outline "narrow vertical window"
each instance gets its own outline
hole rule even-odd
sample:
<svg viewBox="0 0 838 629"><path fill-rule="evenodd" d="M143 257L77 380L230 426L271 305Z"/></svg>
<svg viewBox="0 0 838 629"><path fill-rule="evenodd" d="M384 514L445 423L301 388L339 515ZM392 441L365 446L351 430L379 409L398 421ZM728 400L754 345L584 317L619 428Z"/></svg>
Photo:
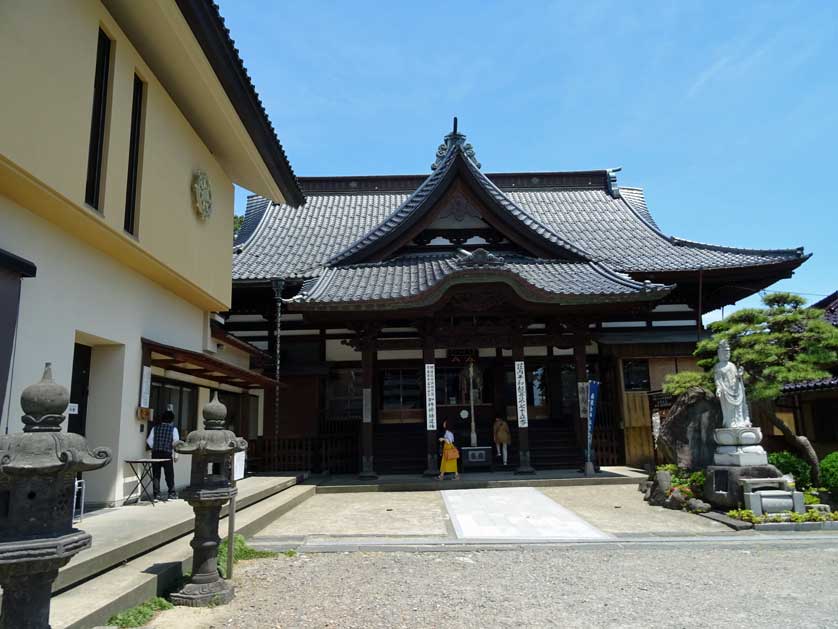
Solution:
<svg viewBox="0 0 838 629"><path fill-rule="evenodd" d="M107 112L107 94L110 64L111 41L103 31L99 30L95 72L92 115L86 185L85 200L87 204L100 210L101 177L103 164L106 116Z"/></svg>
<svg viewBox="0 0 838 629"><path fill-rule="evenodd" d="M134 79L129 151L129 156L124 223L125 232L136 234L136 214L140 165L141 140L143 116L143 105L144 83L136 74Z"/></svg>

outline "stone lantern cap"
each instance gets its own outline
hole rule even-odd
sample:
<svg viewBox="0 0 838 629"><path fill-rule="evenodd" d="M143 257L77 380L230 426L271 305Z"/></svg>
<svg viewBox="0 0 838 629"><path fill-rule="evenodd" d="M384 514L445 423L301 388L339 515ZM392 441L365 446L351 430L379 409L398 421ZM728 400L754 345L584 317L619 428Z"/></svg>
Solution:
<svg viewBox="0 0 838 629"><path fill-rule="evenodd" d="M0 436L0 476L28 476L58 474L74 475L79 472L95 470L107 465L111 459L111 451L106 447L89 448L86 439L81 435L61 431L61 425L65 418L64 414L69 402L69 391L61 385L54 382L50 363L46 363L41 381L26 388L21 395L21 404L25 414L22 418L25 432Z"/></svg>
<svg viewBox="0 0 838 629"><path fill-rule="evenodd" d="M179 453L203 456L231 455L237 452L246 451L248 446L246 440L237 436L234 432L223 429L227 411L226 406L218 400L216 391L211 401L203 407L204 428L190 432L185 441L179 441L174 444L175 451Z"/></svg>

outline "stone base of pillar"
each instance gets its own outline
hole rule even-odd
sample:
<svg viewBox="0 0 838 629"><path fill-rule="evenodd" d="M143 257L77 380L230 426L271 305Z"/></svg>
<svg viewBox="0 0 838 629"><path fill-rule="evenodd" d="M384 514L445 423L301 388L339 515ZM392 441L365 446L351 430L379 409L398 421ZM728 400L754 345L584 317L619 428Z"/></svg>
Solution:
<svg viewBox="0 0 838 629"><path fill-rule="evenodd" d="M435 430L429 430L426 435L427 443L427 467L423 474L426 477L433 477L438 476L439 472L438 447L438 438Z"/></svg>
<svg viewBox="0 0 838 629"><path fill-rule="evenodd" d="M358 477L363 480L374 480L378 478L378 476L374 470L373 461L373 457L362 457L362 469Z"/></svg>
<svg viewBox="0 0 838 629"><path fill-rule="evenodd" d="M535 469L531 466L530 461L530 452L527 450L519 452L519 465L516 469L514 473L517 475L528 475L535 474Z"/></svg>
<svg viewBox="0 0 838 629"><path fill-rule="evenodd" d="M171 595L171 601L174 605L194 607L206 607L227 604L233 600L235 593L234 586L228 581L224 580L220 578L216 581L208 583L189 583L180 591Z"/></svg>

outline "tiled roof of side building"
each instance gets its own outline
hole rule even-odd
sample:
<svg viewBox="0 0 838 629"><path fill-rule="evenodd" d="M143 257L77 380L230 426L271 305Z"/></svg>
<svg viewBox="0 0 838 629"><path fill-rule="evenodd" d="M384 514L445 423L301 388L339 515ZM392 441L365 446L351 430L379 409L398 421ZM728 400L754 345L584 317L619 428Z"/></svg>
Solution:
<svg viewBox="0 0 838 629"><path fill-rule="evenodd" d="M813 304L811 307L824 310L824 318L834 326L838 326L838 291L837 291Z"/></svg>
<svg viewBox="0 0 838 629"><path fill-rule="evenodd" d="M821 379L806 381L795 383L787 384L783 386L783 392L787 394L801 393L811 391L838 390L838 376Z"/></svg>
<svg viewBox="0 0 838 629"><path fill-rule="evenodd" d="M439 295L439 289L455 283L498 281L507 283L527 293L529 300L569 304L656 300L668 294L672 287L635 281L595 263L542 260L514 254L478 252L443 253L406 255L387 261L326 268L317 278L307 281L298 295L288 302L303 307L360 307L372 303L393 302L389 305L395 308L432 303ZM481 254L489 259L484 263L470 261Z"/></svg>

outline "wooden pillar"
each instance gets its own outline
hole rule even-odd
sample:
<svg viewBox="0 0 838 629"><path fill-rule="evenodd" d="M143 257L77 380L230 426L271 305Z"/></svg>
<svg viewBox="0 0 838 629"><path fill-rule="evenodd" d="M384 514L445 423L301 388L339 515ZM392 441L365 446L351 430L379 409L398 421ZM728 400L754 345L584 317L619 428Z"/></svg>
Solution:
<svg viewBox="0 0 838 629"><path fill-rule="evenodd" d="M533 474L535 471L530 462L530 454L528 424L526 384L526 373L525 368L523 338L519 330L513 336L513 345L512 349L514 364L517 416L518 426L519 452L519 465L515 472L517 474Z"/></svg>
<svg viewBox="0 0 838 629"><path fill-rule="evenodd" d="M495 417L500 417L507 421L506 412L507 401L505 398L505 373L502 348L496 348L493 371L493 392L494 402L493 404Z"/></svg>
<svg viewBox="0 0 838 629"><path fill-rule="evenodd" d="M374 470L373 447L373 389L375 354L376 350L374 341L370 340L362 347L362 368L363 410L361 431L362 463L360 478L365 479L376 479L377 475Z"/></svg>
<svg viewBox="0 0 838 629"><path fill-rule="evenodd" d="M427 448L427 465L424 476L437 476L439 473L437 425L436 393L435 380L435 349L433 337L427 334L423 339L423 356L425 391L426 444Z"/></svg>
<svg viewBox="0 0 838 629"><path fill-rule="evenodd" d="M577 402L574 413L575 417L574 427L577 446L584 449L586 444L586 420L581 415L581 410L580 406L582 402L579 398L580 389L579 385L587 382L586 340L583 331L575 330L573 340L573 350L577 388Z"/></svg>

